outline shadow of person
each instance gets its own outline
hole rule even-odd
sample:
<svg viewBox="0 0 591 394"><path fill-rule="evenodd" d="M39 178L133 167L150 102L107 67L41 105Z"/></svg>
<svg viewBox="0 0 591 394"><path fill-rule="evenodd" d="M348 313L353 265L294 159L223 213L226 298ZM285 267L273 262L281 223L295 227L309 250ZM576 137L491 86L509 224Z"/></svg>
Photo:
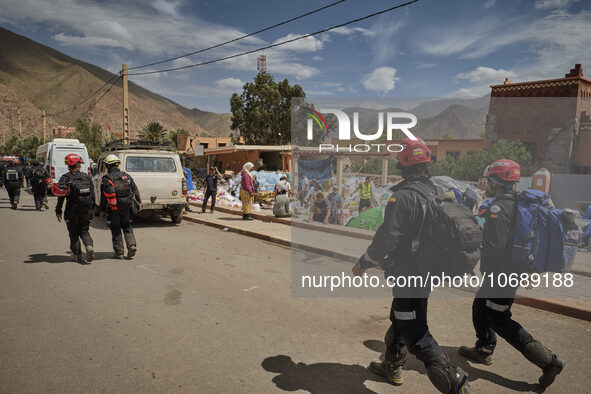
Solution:
<svg viewBox="0 0 591 394"><path fill-rule="evenodd" d="M517 392L530 392L541 393L545 390L538 384L533 384L523 381L518 381L507 378L490 371L474 367L474 364L458 354L458 348L454 347L440 345L440 347L449 358L452 365L457 366L464 370L468 375L468 381L471 382L479 379L483 379ZM402 370L414 370L426 376L426 371L423 363L416 359L413 355L409 353L405 364ZM380 358L383 362L386 347L383 341L375 340L367 340L362 343L369 349L381 353Z"/></svg>
<svg viewBox="0 0 591 394"><path fill-rule="evenodd" d="M50 255L46 253L41 253L37 254L32 254L28 256L28 260L22 262L26 264L43 263L56 264L63 263L68 263L66 262L77 264L73 259L72 254L56 255ZM96 262L97 260L110 259L114 253L110 252L95 252L94 259Z"/></svg>
<svg viewBox="0 0 591 394"><path fill-rule="evenodd" d="M269 357L264 360L261 365L266 371L279 374L272 379L273 383L281 390L288 391L304 390L314 394L375 393L364 385L364 381L373 381L382 382L384 381L368 371L365 367L358 365L350 365L335 363L324 363L306 364L301 362L296 364L289 356L283 355L276 355L278 356Z"/></svg>

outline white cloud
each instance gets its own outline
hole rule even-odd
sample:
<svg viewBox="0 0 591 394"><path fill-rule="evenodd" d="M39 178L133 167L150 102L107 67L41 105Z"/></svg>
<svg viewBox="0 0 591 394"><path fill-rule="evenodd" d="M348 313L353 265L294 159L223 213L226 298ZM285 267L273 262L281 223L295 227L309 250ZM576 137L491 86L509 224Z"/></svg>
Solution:
<svg viewBox="0 0 591 394"><path fill-rule="evenodd" d="M361 79L362 85L368 90L379 94L382 93L386 93L394 89L396 81L400 78L395 77L396 69L391 67L378 67L373 72L366 76Z"/></svg>
<svg viewBox="0 0 591 394"><path fill-rule="evenodd" d="M217 80L215 83L216 86L223 89L233 89L238 90L243 88L244 84L240 79L229 77L231 78L220 79L222 80Z"/></svg>
<svg viewBox="0 0 591 394"><path fill-rule="evenodd" d="M302 38L296 41L286 44L285 44L278 48L284 50L289 50L297 52L314 52L318 51L322 49L324 45L322 41L318 39L313 36L309 36L311 37ZM273 44L275 44L286 41L302 37L302 35L291 33L274 41Z"/></svg>
<svg viewBox="0 0 591 394"><path fill-rule="evenodd" d="M476 69L466 73L459 73L454 77L454 81L459 82L463 80L466 80L472 83L480 84L484 83L489 84L499 84L503 82L505 77L514 78L516 73L502 69L497 70L489 67L481 66L476 68Z"/></svg>
<svg viewBox="0 0 591 394"><path fill-rule="evenodd" d="M323 60L321 56L315 56L311 59L315 61L319 61Z"/></svg>
<svg viewBox="0 0 591 394"><path fill-rule="evenodd" d="M366 37L374 37L377 33L371 30L359 27L339 27L332 30L331 29L331 33L335 33L336 34L349 36L358 33Z"/></svg>
<svg viewBox="0 0 591 394"><path fill-rule="evenodd" d="M535 2L534 7L537 9L545 9L564 8L568 7L571 4L578 1L579 0L539 0Z"/></svg>
<svg viewBox="0 0 591 394"><path fill-rule="evenodd" d="M371 50L371 60L372 64L379 65L389 62L397 53L398 33L404 25L404 21L400 21L394 22L390 19L383 19L373 25L371 30L375 36L369 41L369 43Z"/></svg>
<svg viewBox="0 0 591 394"><path fill-rule="evenodd" d="M437 64L433 63L418 62L417 64L417 68L420 69L426 69L435 67L439 66Z"/></svg>
<svg viewBox="0 0 591 394"><path fill-rule="evenodd" d="M181 2L179 1L156 0L151 3L152 7L161 13L177 17L179 16L178 11L179 6L180 8Z"/></svg>
<svg viewBox="0 0 591 394"><path fill-rule="evenodd" d="M496 0L486 0L483 5L483 6L485 9L489 9L493 7L496 3Z"/></svg>

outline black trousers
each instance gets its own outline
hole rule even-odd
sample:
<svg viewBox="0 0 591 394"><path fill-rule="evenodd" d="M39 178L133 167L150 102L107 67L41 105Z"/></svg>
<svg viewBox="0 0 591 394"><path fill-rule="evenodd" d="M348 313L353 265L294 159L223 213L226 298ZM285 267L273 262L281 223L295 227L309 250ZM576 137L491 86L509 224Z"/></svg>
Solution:
<svg viewBox="0 0 591 394"><path fill-rule="evenodd" d="M119 255L124 254L124 249L123 236L128 248L131 246L136 246L135 236L134 235L132 225L132 215L131 210L125 210L123 211L110 211L107 221L111 231L113 247L114 252Z"/></svg>
<svg viewBox="0 0 591 394"><path fill-rule="evenodd" d="M211 192L208 188L205 193L204 199L202 207L202 211L205 212L209 198L211 197L211 205L210 210L214 212L216 198L217 190L212 190Z"/></svg>
<svg viewBox="0 0 591 394"><path fill-rule="evenodd" d="M89 212L74 214L71 218L66 219L66 223L70 241L70 248L73 254L77 255L81 253L81 240L85 247L93 244L93 241L89 233L90 220L89 220Z"/></svg>
<svg viewBox="0 0 591 394"><path fill-rule="evenodd" d="M371 200L369 199L360 199L359 208L359 212L366 208L370 208L371 206Z"/></svg>
<svg viewBox="0 0 591 394"><path fill-rule="evenodd" d="M48 201L47 200L47 192L45 187L41 188L33 188L33 195L35 203L36 208L39 209L41 208L43 203Z"/></svg>
<svg viewBox="0 0 591 394"><path fill-rule="evenodd" d="M20 199L21 188L20 185L16 185L9 182L8 181L5 185L10 200L10 204L18 204Z"/></svg>
<svg viewBox="0 0 591 394"><path fill-rule="evenodd" d="M435 339L431 336L427 323L427 314L428 298L394 298L392 304L390 314L391 326L385 337L386 351L385 360L397 366L402 366L406 360L407 351L415 355L417 359L426 364L441 355L442 351Z"/></svg>
<svg viewBox="0 0 591 394"><path fill-rule="evenodd" d="M487 288L483 286L477 294L472 306L472 318L477 338L476 347L485 352L492 354L496 346L497 340L495 333L499 335L520 352L523 352L526 344L534 340L530 334L517 322L512 319L511 307L514 301L514 295L518 289L507 289L507 296L513 296L508 298L486 298Z"/></svg>

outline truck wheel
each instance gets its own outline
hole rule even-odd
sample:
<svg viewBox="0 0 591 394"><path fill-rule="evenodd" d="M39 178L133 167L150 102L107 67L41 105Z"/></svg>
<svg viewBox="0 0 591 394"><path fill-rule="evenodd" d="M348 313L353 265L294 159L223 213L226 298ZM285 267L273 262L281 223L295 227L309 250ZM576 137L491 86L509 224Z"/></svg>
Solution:
<svg viewBox="0 0 591 394"><path fill-rule="evenodd" d="M172 211L170 215L171 217L172 222L176 224L180 224L182 222L183 218L183 211L181 210L179 211Z"/></svg>

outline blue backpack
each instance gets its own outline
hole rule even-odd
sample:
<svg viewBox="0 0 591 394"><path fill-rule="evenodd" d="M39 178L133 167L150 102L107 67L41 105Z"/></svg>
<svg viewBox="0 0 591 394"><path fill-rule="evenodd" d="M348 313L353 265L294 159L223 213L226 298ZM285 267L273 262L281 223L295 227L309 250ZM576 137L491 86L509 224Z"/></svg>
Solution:
<svg viewBox="0 0 591 394"><path fill-rule="evenodd" d="M511 256L513 261L521 264L529 270L536 272L566 272L572 267L581 238L579 229L575 222L574 215L569 212L554 208L550 203L550 196L541 191L528 189L519 194L517 198L516 215L514 234L514 239Z"/></svg>

